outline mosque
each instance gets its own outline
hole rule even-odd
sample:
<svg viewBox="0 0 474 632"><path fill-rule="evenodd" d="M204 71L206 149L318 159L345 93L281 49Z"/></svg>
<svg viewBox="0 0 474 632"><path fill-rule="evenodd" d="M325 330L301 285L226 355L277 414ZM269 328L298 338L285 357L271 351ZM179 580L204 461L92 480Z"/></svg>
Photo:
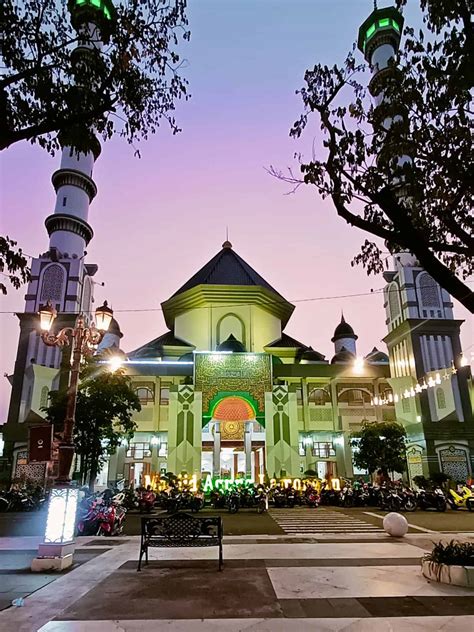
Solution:
<svg viewBox="0 0 474 632"><path fill-rule="evenodd" d="M130 377L143 409L134 416L138 428L131 442L118 448L101 474L101 485L120 481L143 482L145 476L168 471L201 477L297 477L312 469L319 477L362 475L354 466L350 436L366 422L395 421L405 426L408 439L407 476L444 471L457 481L472 474L474 459L474 426L470 393L472 388L470 366L463 366L460 339L461 321L454 319L451 299L408 252L396 254L385 276L384 302L387 330L383 350L375 346L364 358L357 350L357 326L346 312L333 331L334 354L330 358L284 332L295 308L225 241L221 249L162 305L167 330L153 332L153 339L132 351L124 352L123 368ZM3 427L4 455L0 460L0 476L4 480L22 476L43 480L47 465L28 462L28 428L44 421L41 407L47 404L49 392L62 386L61 349L45 346L38 333L37 311L49 299L59 312L58 325L72 324L78 312L91 322L96 265L85 261L85 248L94 235L88 220L88 209L97 191L92 175L96 154L77 154L65 147L59 169L52 176L57 198L55 210L45 221L50 240L48 251L33 260L24 311L18 314L20 330L8 420ZM359 45L375 73L382 71L397 49L404 20L396 9L375 9L361 27ZM122 334L118 322L114 320L100 347L120 350Z"/></svg>

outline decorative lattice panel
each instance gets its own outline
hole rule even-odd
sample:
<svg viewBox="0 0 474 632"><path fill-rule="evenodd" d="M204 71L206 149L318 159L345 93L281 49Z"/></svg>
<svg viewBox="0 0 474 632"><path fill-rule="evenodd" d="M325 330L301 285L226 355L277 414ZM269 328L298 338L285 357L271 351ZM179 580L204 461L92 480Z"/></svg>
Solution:
<svg viewBox="0 0 474 632"><path fill-rule="evenodd" d="M447 448L439 451L442 471L451 477L455 481L465 481L469 474L468 460L466 450L458 448L454 446L450 446Z"/></svg>

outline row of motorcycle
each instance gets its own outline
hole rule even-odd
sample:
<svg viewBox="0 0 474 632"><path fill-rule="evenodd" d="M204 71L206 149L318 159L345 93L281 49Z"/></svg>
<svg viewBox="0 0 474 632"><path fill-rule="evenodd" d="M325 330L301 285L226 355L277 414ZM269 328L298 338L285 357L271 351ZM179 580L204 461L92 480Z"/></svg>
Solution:
<svg viewBox="0 0 474 632"><path fill-rule="evenodd" d="M474 512L474 486L460 484L454 489L449 489L446 494L438 484L415 490L401 483L386 484L379 486L368 483L347 483L338 491L326 488L322 488L320 496L320 504L348 507L367 506L377 507L387 511L404 511L411 512L417 509L444 512L449 507L455 510L463 508Z"/></svg>
<svg viewBox="0 0 474 632"><path fill-rule="evenodd" d="M41 485L36 487L12 488L8 491L0 491L0 512L24 512L38 511L47 505L47 498Z"/></svg>

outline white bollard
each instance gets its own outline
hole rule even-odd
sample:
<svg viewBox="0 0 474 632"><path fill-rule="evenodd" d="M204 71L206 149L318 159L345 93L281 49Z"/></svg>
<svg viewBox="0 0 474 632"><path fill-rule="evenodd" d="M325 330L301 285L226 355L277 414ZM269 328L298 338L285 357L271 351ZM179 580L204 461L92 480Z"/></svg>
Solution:
<svg viewBox="0 0 474 632"><path fill-rule="evenodd" d="M390 536L395 537L401 537L405 536L408 530L408 524L406 518L402 515L398 513L393 512L386 515L383 520L383 528Z"/></svg>

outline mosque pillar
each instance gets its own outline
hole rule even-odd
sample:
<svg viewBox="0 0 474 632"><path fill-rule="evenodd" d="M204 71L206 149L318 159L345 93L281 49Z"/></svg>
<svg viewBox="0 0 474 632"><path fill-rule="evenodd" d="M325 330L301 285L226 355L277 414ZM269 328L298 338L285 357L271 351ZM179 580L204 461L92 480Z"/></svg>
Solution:
<svg viewBox="0 0 474 632"><path fill-rule="evenodd" d="M245 474L246 478L252 478L251 455L251 444L252 422L248 420L245 424L244 440L245 462Z"/></svg>
<svg viewBox="0 0 474 632"><path fill-rule="evenodd" d="M220 422L214 422L214 433L213 456L213 476L220 479L221 469L221 465L220 461L221 453L221 441Z"/></svg>

